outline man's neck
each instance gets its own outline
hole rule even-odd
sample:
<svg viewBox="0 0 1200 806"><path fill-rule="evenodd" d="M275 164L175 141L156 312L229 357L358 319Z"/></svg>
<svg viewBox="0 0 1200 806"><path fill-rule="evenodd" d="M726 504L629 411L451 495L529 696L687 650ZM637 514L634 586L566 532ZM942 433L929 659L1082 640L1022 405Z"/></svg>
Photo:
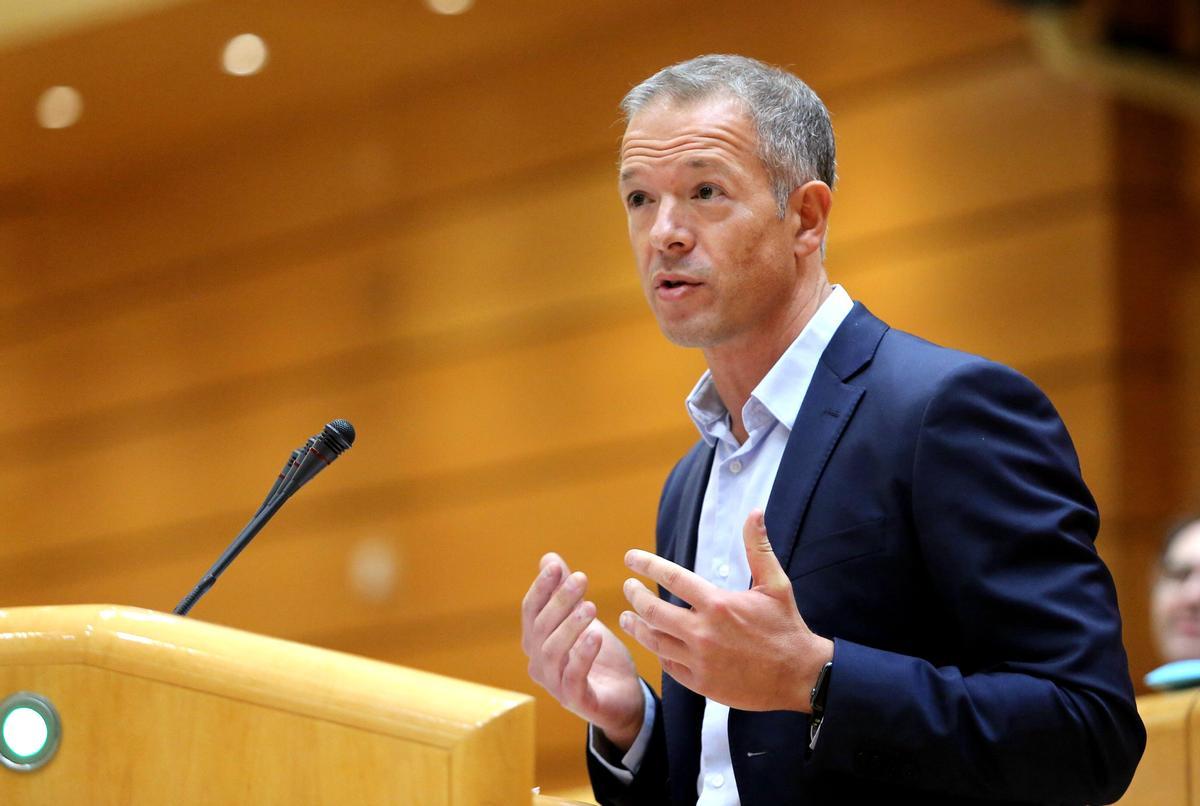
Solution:
<svg viewBox="0 0 1200 806"><path fill-rule="evenodd" d="M704 353L717 393L730 415L732 433L740 445L748 439L748 433L742 419L743 408L753 391L803 330L832 291L832 286L822 277L822 282L813 295L801 305L790 319L779 327L765 331L760 335L717 347L705 349Z"/></svg>

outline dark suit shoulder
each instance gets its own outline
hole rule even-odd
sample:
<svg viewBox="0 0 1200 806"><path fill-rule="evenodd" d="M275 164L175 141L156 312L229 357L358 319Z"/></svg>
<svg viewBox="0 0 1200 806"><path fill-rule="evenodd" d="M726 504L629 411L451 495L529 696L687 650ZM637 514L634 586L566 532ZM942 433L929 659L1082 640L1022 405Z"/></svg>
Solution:
<svg viewBox="0 0 1200 806"><path fill-rule="evenodd" d="M895 405L906 400L923 404L951 389L973 389L978 392L1011 390L1025 396L1044 398L1044 394L1030 379L1011 367L978 355L940 345L906 332L892 328L888 330L881 340L873 362L865 370L873 385L883 385L887 387Z"/></svg>

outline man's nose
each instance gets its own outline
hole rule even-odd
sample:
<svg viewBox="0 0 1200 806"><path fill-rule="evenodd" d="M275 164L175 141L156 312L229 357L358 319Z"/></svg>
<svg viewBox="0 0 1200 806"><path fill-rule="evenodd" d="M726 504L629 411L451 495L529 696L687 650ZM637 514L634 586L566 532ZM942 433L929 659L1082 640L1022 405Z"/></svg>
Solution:
<svg viewBox="0 0 1200 806"><path fill-rule="evenodd" d="M694 245L694 237L683 210L673 202L664 199L659 204L655 220L650 232L651 245L660 252L688 252Z"/></svg>

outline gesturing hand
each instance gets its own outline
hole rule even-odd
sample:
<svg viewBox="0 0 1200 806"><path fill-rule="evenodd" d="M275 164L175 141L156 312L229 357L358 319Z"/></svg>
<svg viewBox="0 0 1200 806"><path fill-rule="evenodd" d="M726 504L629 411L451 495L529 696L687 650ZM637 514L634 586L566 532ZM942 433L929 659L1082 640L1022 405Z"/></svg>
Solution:
<svg viewBox="0 0 1200 806"><path fill-rule="evenodd" d="M622 612L620 626L660 658L664 671L691 690L734 708L755 711L784 709L809 712L809 694L821 667L832 658L833 642L810 631L797 609L790 581L773 552L768 540L762 511L752 511L744 524L743 534L752 580L749 591L725 591L677 564L638 549L626 553L626 565L635 572L648 577L693 606L688 610L660 599L635 578L625 581L624 592L635 612Z"/></svg>
<svg viewBox="0 0 1200 806"><path fill-rule="evenodd" d="M642 724L644 712L644 697L636 668L628 650L616 635L595 618L596 610L594 603L584 600L588 578L581 572L571 573L559 555L551 553L541 557L539 573L522 602L522 649L529 658L528 672L531 678L545 689L566 708L601 729L609 740L620 749L627 750L632 744Z"/></svg>

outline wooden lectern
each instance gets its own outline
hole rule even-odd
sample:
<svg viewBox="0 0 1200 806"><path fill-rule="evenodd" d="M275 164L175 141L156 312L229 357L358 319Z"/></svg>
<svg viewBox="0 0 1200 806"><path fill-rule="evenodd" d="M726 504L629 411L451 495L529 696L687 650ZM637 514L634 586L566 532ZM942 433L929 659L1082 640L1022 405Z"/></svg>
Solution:
<svg viewBox="0 0 1200 806"><path fill-rule="evenodd" d="M528 696L157 612L118 606L81 605L0 609L0 701L15 691L31 691L50 699L62 719L61 742L54 758L33 773L0 768L0 804L399 804L460 806L531 804L534 773L534 701Z"/></svg>
<svg viewBox="0 0 1200 806"><path fill-rule="evenodd" d="M1118 803L1122 806L1184 806L1200 803L1200 707L1200 687L1178 691L1146 695L1138 698L1138 709L1147 730L1147 746L1129 789Z"/></svg>

